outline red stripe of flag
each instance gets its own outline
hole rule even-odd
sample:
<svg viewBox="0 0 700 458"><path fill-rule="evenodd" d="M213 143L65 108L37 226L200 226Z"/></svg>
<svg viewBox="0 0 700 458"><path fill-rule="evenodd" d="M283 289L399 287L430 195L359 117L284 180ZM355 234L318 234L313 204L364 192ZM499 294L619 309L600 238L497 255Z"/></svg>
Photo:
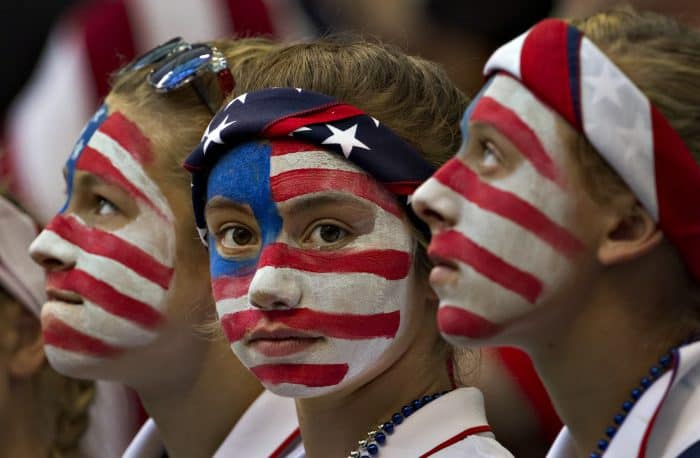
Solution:
<svg viewBox="0 0 700 458"><path fill-rule="evenodd" d="M294 139L278 138L271 139L271 156L279 156L301 152L310 151L322 151L324 150L315 144Z"/></svg>
<svg viewBox="0 0 700 458"><path fill-rule="evenodd" d="M235 342L243 338L245 334L251 331L262 321L273 323L281 323L291 328L304 331L318 332L330 337L352 340L357 340L377 338L393 338L398 330L400 322L400 311L372 314L365 314L328 313L302 308L285 310L264 310L252 309L226 314L221 319L221 323L229 342Z"/></svg>
<svg viewBox="0 0 700 458"><path fill-rule="evenodd" d="M121 353L121 349L108 344L98 339L82 333L74 329L55 317L51 316L48 318L44 318L44 323L42 331L44 343L61 349L100 357L113 357Z"/></svg>
<svg viewBox="0 0 700 458"><path fill-rule="evenodd" d="M251 282L254 274L248 274L250 275L236 276L222 276L212 280L212 290L215 301L218 301L224 299L233 299L241 297L247 294Z"/></svg>
<svg viewBox="0 0 700 458"><path fill-rule="evenodd" d="M108 312L146 328L153 329L163 320L162 314L147 304L132 298L121 293L105 282L97 279L86 272L76 269L66 271L48 272L46 283L49 288L74 292Z"/></svg>
<svg viewBox="0 0 700 458"><path fill-rule="evenodd" d="M273 384L289 383L303 385L310 387L320 387L334 385L340 383L348 371L348 364L267 364L253 367L251 370L261 381Z"/></svg>
<svg viewBox="0 0 700 458"><path fill-rule="evenodd" d="M326 191L345 192L352 194L374 203L394 215L401 217L402 211L396 199L373 178L364 173L332 169L303 168L284 172L271 177L271 188L273 199L277 202L282 202L292 198L307 194Z"/></svg>
<svg viewBox="0 0 700 458"><path fill-rule="evenodd" d="M535 132L514 112L491 97L484 96L478 102L471 116L471 121L481 121L492 125L507 137L531 164L539 174L561 186L557 167L541 143Z"/></svg>
<svg viewBox="0 0 700 458"><path fill-rule="evenodd" d="M67 241L76 245L86 252L109 258L123 265L167 290L173 273L173 269L162 264L146 252L124 240L110 233L94 228L89 228L74 218L61 215L56 215L45 229L52 231Z"/></svg>
<svg viewBox="0 0 700 458"><path fill-rule="evenodd" d="M317 273L367 273L376 275L388 280L399 280L407 276L411 266L411 257L408 252L396 250L367 250L350 252L334 251L307 250L294 248L282 243L272 243L264 248L258 263L258 268L269 266L280 268L288 268Z"/></svg>
<svg viewBox="0 0 700 458"><path fill-rule="evenodd" d="M136 199L140 200L150 207L162 218L168 220L162 212L143 192L142 190L137 187L116 168L108 158L104 156L98 151L89 146L86 146L80 156L76 164L76 169L91 173L105 181L116 185L124 189Z"/></svg>
<svg viewBox="0 0 700 458"><path fill-rule="evenodd" d="M138 126L127 118L121 112L113 112L107 118L100 127L99 130L113 139L118 143L139 163L143 165L152 163L154 157L150 140L143 134Z"/></svg>
<svg viewBox="0 0 700 458"><path fill-rule="evenodd" d="M240 37L245 37L263 35L267 35L274 36L274 29L271 22L267 8L263 0L220 0L227 8L235 36Z"/></svg>
<svg viewBox="0 0 700 458"><path fill-rule="evenodd" d="M505 288L521 296L529 302L534 303L541 293L543 286L541 281L536 277L511 265L501 258L473 242L458 231L448 230L434 236L428 250L428 254L451 259L456 259L470 266L479 273Z"/></svg>
<svg viewBox="0 0 700 458"><path fill-rule="evenodd" d="M299 128L313 124L328 123L335 121L349 118L360 115L366 114L357 108L349 105L337 103L334 103L328 106L312 108L309 112L305 112L295 113L272 123L263 130L262 136L267 138L272 137L281 137L285 136Z"/></svg>
<svg viewBox="0 0 700 458"><path fill-rule="evenodd" d="M486 210L508 219L526 229L548 244L555 250L567 258L572 258L584 248L584 244L566 229L548 218L545 214L533 205L514 194L496 188L483 181L469 168L458 159L453 158L440 168L434 176L439 181L471 202Z"/></svg>
<svg viewBox="0 0 700 458"><path fill-rule="evenodd" d="M437 317L437 321L438 327L442 333L457 336L462 336L470 338L485 338L493 336L500 331L500 327L486 319L459 307L447 305L443 306L441 305L438 310Z"/></svg>

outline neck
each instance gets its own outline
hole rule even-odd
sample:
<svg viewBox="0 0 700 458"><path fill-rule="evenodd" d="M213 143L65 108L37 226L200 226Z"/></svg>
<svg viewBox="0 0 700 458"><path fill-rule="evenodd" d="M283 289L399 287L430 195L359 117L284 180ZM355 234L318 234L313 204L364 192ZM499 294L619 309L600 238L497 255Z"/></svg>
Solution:
<svg viewBox="0 0 700 458"><path fill-rule="evenodd" d="M169 455L173 457L210 457L218 448L241 416L262 390L260 385L231 353L224 340L210 341L198 338L186 344L186 353L170 352L173 358L161 373L165 376L151 380L146 384L134 387L141 398L147 412L154 419ZM191 361L200 362L194 370L180 354L187 354Z"/></svg>
<svg viewBox="0 0 700 458"><path fill-rule="evenodd" d="M365 438L368 432L387 420L404 405L424 395L448 390L452 387L447 367L446 357L443 351L435 350L440 347L435 333L424 332L422 336L415 340L401 358L391 367L369 382L352 391L314 398L297 399L296 403L301 432L307 456L313 458L335 456L346 456L357 447L357 442ZM430 318L420 325L432 330Z"/></svg>
<svg viewBox="0 0 700 458"><path fill-rule="evenodd" d="M596 288L576 312L566 312L567 316L556 316L556 325L549 323L544 331L537 333L548 337L527 348L560 416L573 438L580 457L588 457L604 434L606 427L614 425L613 417L622 411L622 403L630 398L630 392L669 349L684 340L692 330L679 325L678 314L671 308L684 306L675 297L658 293L658 281L621 283L635 286L624 290L619 282L610 284L616 286Z"/></svg>
<svg viewBox="0 0 700 458"><path fill-rule="evenodd" d="M54 432L47 432L42 410L36 400L34 387L31 380L23 380L14 385L10 393L9 406L3 406L0 412L4 418L0 418L0 456L16 457L48 456L50 447L50 437ZM50 407L42 406L46 409Z"/></svg>

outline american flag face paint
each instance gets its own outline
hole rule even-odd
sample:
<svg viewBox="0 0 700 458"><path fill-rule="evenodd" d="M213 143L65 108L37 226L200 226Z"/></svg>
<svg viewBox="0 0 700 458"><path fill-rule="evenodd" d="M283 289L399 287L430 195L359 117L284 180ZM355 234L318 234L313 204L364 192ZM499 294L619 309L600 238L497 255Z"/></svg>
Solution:
<svg viewBox="0 0 700 458"><path fill-rule="evenodd" d="M461 151L415 192L412 201L420 216L427 216L434 234L428 252L438 265L431 273L431 283L440 297L438 324L445 337L460 345L494 337L509 323L547 302L572 272L572 262L585 247L576 232L576 200L568 190L565 169L565 156L569 150L558 130L564 121L539 101L519 82L505 75L496 75L465 113L462 127L465 140Z"/></svg>
<svg viewBox="0 0 700 458"><path fill-rule="evenodd" d="M361 169L343 158L312 145L291 140L240 144L222 157L212 170L208 180L206 218L209 231L210 266L217 309L224 332L234 352L268 389L285 396L309 397L327 394L380 371L398 358L414 298L412 277L413 239L400 207L394 197Z"/></svg>
<svg viewBox="0 0 700 458"><path fill-rule="evenodd" d="M167 299L174 271L175 249L174 217L166 198L143 168L153 160L150 143L137 126L119 112L108 114L104 105L85 128L66 165L68 193L66 204L31 245L30 251L35 257L54 260L47 265L47 291L51 299L42 308L42 322L46 353L53 366L68 374L85 374L86 368L102 365L106 359L117 357L130 349L146 346L156 338L159 326L164 321ZM100 195L92 195L84 181L97 181L117 189L133 203L136 215L113 229L105 229L111 219L120 213L120 208ZM96 202L94 207L81 212L74 211L71 202L78 197ZM86 221L87 215L92 219L90 225Z"/></svg>

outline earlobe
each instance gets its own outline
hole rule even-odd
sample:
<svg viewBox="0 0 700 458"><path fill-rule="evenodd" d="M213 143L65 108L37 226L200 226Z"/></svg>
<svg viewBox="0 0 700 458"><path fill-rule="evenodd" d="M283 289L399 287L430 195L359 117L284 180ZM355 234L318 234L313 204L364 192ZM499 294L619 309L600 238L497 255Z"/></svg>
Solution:
<svg viewBox="0 0 700 458"><path fill-rule="evenodd" d="M611 265L631 260L643 256L663 241L663 234L649 213L636 202L630 209L628 213L616 219L598 249L598 261L605 265Z"/></svg>

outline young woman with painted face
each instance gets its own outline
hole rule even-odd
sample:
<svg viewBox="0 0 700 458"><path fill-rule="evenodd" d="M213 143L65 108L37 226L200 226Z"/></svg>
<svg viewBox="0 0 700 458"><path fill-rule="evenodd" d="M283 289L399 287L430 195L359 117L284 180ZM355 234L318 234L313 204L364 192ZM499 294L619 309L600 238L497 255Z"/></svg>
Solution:
<svg viewBox="0 0 700 458"><path fill-rule="evenodd" d="M570 23L548 19L494 53L487 64L488 82L463 119L464 143L457 154L414 194L413 209L430 224L433 236L428 252L437 264L429 278L441 298L437 321L444 336L459 345L511 344L528 350L566 426L551 451L551 456L699 456L700 363L698 282L700 278L700 211L696 197L700 191L700 93L696 84L700 75L700 35L664 17L622 9Z"/></svg>
<svg viewBox="0 0 700 458"><path fill-rule="evenodd" d="M192 220L187 175L179 166L185 156L197 143L211 115L208 105L216 104L216 85L232 80L207 80L209 73L196 80L198 93L189 86L161 95L147 79L154 66L139 69L127 69L116 76L113 89L82 134L65 167L68 195L64 209L53 219L31 246L32 257L46 269L49 301L42 307L42 325L48 359L59 372L80 378L116 380L136 389L151 419L139 435L126 456L160 456L162 449L155 424L170 456L211 456L262 387L230 353L225 342L206 339L197 333L195 327L211 320L214 313L205 251L199 244ZM276 46L265 40L243 40L217 43L234 78L252 60ZM154 65L161 72L186 53L171 49L165 60Z"/></svg>
<svg viewBox="0 0 700 458"><path fill-rule="evenodd" d="M428 285L423 236L412 222L405 205L407 197L455 142L457 121L465 99L436 66L383 46L361 41L326 40L281 48L258 60L255 74L242 75L242 86L251 91L237 94L213 119L199 145L185 163L193 173L193 199L199 232L208 245L214 294L222 327L233 351L270 391L295 399L305 453L311 457L368 456L380 450L380 456L511 456L490 435L479 390L465 387L439 396L451 388L449 350L439 336L435 323L435 297ZM299 451L300 445L292 440L286 448Z"/></svg>

